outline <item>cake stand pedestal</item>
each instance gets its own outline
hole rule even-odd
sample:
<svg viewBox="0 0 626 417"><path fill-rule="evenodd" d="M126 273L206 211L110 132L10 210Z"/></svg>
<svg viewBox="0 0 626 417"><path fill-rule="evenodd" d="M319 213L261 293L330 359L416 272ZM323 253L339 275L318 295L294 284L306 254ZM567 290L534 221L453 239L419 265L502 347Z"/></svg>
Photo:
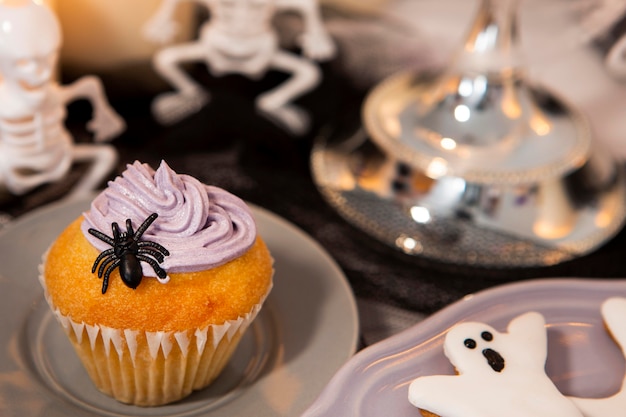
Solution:
<svg viewBox="0 0 626 417"><path fill-rule="evenodd" d="M429 74L409 71L390 77L372 90L364 102L361 114L346 115L341 126L318 138L312 153L312 168L314 179L324 197L346 219L376 238L410 255L418 255L444 262L489 267L519 267L551 265L589 253L615 235L623 225L626 214L626 195L624 170L594 143L585 117L563 99L544 87L532 84L526 77L517 42L517 0L483 0L462 48L447 69Z"/></svg>

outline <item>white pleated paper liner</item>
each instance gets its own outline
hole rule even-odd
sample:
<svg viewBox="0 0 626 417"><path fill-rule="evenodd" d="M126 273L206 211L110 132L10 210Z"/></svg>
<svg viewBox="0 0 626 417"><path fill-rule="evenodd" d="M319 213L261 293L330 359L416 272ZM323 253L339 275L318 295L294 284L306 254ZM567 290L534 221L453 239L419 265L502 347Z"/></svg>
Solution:
<svg viewBox="0 0 626 417"><path fill-rule="evenodd" d="M47 252L39 269L39 280L44 289L45 297L57 320L65 331L93 382L99 390L122 402L142 406L153 406L167 404L188 396L191 392L208 386L222 371L237 346L242 335L259 313L267 295L245 315L218 325L210 325L204 328L165 332L147 332L130 329L118 329L100 325L91 325L75 321L60 312L48 295L43 272Z"/></svg>

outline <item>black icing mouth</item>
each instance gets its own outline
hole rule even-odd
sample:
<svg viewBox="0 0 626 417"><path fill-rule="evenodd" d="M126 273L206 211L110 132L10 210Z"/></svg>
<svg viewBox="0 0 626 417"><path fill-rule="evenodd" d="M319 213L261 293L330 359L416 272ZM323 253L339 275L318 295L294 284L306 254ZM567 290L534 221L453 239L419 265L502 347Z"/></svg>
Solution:
<svg viewBox="0 0 626 417"><path fill-rule="evenodd" d="M497 351L487 348L482 351L483 356L487 359L487 362L492 369L497 372L501 372L505 366L505 360Z"/></svg>

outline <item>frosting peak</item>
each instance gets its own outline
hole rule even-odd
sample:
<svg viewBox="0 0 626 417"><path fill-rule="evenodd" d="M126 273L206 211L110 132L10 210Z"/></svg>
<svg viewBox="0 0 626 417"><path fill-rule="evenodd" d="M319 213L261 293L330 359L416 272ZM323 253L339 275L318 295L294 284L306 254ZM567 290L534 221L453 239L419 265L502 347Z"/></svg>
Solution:
<svg viewBox="0 0 626 417"><path fill-rule="evenodd" d="M107 249L107 244L95 238L87 232L90 227L108 234L114 221L122 224L129 218L135 228L152 213L157 213L158 217L143 237L167 247L170 254L161 265L168 273L199 271L216 267L242 255L251 247L256 238L256 227L251 211L241 199L220 188L203 184L189 175L177 174L163 161L156 171L146 164L135 162L119 177L109 183L107 188L93 200L89 213L85 213L81 228L86 238L99 250ZM152 269L143 264L144 276L156 276Z"/></svg>

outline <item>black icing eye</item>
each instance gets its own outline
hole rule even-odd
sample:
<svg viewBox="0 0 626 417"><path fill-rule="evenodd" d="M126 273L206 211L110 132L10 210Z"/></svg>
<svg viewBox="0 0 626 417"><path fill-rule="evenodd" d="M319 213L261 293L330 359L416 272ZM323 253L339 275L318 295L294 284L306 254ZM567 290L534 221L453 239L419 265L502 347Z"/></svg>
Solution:
<svg viewBox="0 0 626 417"><path fill-rule="evenodd" d="M469 339L465 339L464 342L465 347L472 349L476 348L477 345L474 339L468 338Z"/></svg>
<svg viewBox="0 0 626 417"><path fill-rule="evenodd" d="M493 335L491 332L485 331L481 333L481 335L482 339L486 341L492 341L493 339Z"/></svg>

